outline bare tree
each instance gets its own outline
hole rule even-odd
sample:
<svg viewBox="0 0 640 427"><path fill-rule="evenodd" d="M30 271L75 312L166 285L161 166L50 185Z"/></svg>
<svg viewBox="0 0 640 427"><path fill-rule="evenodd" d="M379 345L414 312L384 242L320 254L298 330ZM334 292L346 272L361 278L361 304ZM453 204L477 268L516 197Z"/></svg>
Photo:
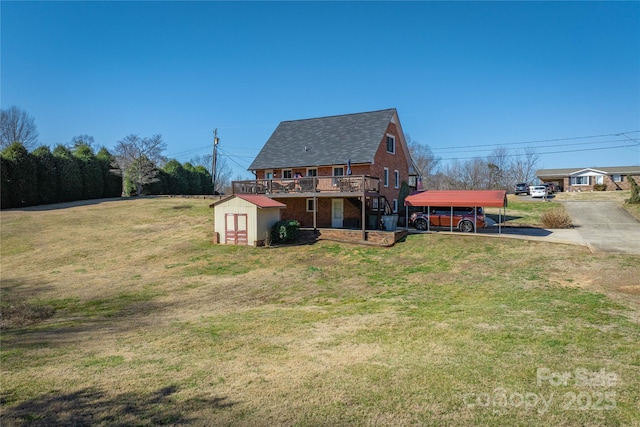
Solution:
<svg viewBox="0 0 640 427"><path fill-rule="evenodd" d="M539 158L535 151L535 149L526 147L523 154L515 157L512 163L512 178L513 182L521 182L532 183L535 181L536 175L535 175Z"/></svg>
<svg viewBox="0 0 640 427"><path fill-rule="evenodd" d="M97 147L96 147L94 138L90 135L81 135L75 136L71 139L70 146L72 150L80 146L87 146L91 148L95 152Z"/></svg>
<svg viewBox="0 0 640 427"><path fill-rule="evenodd" d="M510 186L512 171L512 162L508 150L503 147L498 147L488 156L487 161L489 176L489 189L502 189L506 190Z"/></svg>
<svg viewBox="0 0 640 427"><path fill-rule="evenodd" d="M141 138L137 135L132 134L127 136L118 142L115 148L115 157L113 173L123 176L123 195L128 193L126 186L127 180L136 186L136 194L140 197L144 185L159 181L158 180L159 169L166 160L162 153L166 149L166 145L163 141L161 135L157 135L147 138Z"/></svg>
<svg viewBox="0 0 640 427"><path fill-rule="evenodd" d="M15 142L21 143L28 151L32 151L36 147L38 138L38 133L34 118L25 111L15 106L11 107L0 111L0 149L3 150Z"/></svg>
<svg viewBox="0 0 640 427"><path fill-rule="evenodd" d="M441 160L441 158L435 156L428 144L422 144L417 141L412 140L410 134L405 134L405 138L412 158L416 167L420 170L416 171L423 177L427 177L436 173Z"/></svg>
<svg viewBox="0 0 640 427"><path fill-rule="evenodd" d="M225 158L218 153L218 157L216 161L216 172L214 194L221 194L230 188L232 172L232 170L227 163ZM208 154L204 155L193 157L190 162L195 166L204 166L213 178L212 163L213 154Z"/></svg>

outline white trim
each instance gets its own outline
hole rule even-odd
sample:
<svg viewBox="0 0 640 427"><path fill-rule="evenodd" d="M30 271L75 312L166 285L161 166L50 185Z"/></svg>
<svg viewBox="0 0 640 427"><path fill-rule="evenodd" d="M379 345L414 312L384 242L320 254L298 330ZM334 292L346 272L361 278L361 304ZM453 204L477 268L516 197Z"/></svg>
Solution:
<svg viewBox="0 0 640 427"><path fill-rule="evenodd" d="M400 186L400 174L399 170L394 170L394 188L398 189Z"/></svg>
<svg viewBox="0 0 640 427"><path fill-rule="evenodd" d="M389 187L389 177L390 179L389 172L389 168L385 167L384 169L383 178L383 186L387 188Z"/></svg>
<svg viewBox="0 0 640 427"><path fill-rule="evenodd" d="M582 176L589 176L604 175L608 174L606 172L595 169L590 168L586 168L581 170L580 170L570 173L569 176L575 176L579 175Z"/></svg>
<svg viewBox="0 0 640 427"><path fill-rule="evenodd" d="M588 175L582 175L580 176L571 176L570 179L570 185L573 186L586 186L590 185L590 180ZM578 183L575 181L579 178L581 181L583 178L587 180L587 183Z"/></svg>
<svg viewBox="0 0 640 427"><path fill-rule="evenodd" d="M306 212L314 212L315 204L315 199L313 198L307 198L305 204ZM309 209L309 205L310 201L312 203L311 207L313 208Z"/></svg>
<svg viewBox="0 0 640 427"><path fill-rule="evenodd" d="M388 133L386 133L385 144L385 149L387 153L395 155L397 151L396 144L396 136ZM393 141L393 151L389 151L388 149L389 143L389 139L390 137Z"/></svg>
<svg viewBox="0 0 640 427"><path fill-rule="evenodd" d="M317 176L318 172L318 168L316 167L312 168L307 168L306 172L306 176ZM314 175L310 175L310 171L315 171L315 173Z"/></svg>

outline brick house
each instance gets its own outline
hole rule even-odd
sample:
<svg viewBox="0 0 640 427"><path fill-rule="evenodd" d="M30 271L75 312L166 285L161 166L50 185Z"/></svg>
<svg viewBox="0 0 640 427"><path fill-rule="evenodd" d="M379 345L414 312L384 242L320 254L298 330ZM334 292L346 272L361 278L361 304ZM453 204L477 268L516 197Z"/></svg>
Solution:
<svg viewBox="0 0 640 427"><path fill-rule="evenodd" d="M640 166L626 166L622 167L602 167L580 168L548 169L537 170L536 175L542 183L547 183L552 182L566 192L593 191L595 186L605 185L605 191L630 190L630 185L626 178L631 175L640 185Z"/></svg>
<svg viewBox="0 0 640 427"><path fill-rule="evenodd" d="M255 174L255 181L233 181L231 191L235 194L252 193L265 195L287 205L281 213L283 219L294 219L299 221L302 227L325 228L361 228L364 236L365 228L374 229L378 227L381 215L397 213L401 200L400 190L405 182L405 192L416 188L417 177L396 109L387 109L377 111L281 122L248 168Z"/></svg>

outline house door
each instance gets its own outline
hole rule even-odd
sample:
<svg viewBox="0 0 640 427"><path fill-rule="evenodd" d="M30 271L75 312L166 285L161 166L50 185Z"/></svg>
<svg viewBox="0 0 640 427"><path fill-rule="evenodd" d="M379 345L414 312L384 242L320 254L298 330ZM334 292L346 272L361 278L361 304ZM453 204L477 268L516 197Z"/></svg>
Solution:
<svg viewBox="0 0 640 427"><path fill-rule="evenodd" d="M248 218L247 214L225 214L225 244L247 245L248 241L247 226L248 222Z"/></svg>
<svg viewBox="0 0 640 427"><path fill-rule="evenodd" d="M343 203L343 199L332 199L332 228L343 228L343 210L344 206Z"/></svg>

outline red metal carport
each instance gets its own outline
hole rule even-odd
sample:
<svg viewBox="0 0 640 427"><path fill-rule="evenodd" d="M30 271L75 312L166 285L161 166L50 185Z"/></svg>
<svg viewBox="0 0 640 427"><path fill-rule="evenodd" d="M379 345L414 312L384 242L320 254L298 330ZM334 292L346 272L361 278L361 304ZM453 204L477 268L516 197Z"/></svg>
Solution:
<svg viewBox="0 0 640 427"><path fill-rule="evenodd" d="M419 207L494 207L503 208L506 214L507 200L507 193L503 190L449 190L445 191L437 190L428 190L407 196L404 203L407 208L410 206ZM499 232L501 232L501 227L503 211L499 210ZM408 209L406 209L406 223L408 226Z"/></svg>

